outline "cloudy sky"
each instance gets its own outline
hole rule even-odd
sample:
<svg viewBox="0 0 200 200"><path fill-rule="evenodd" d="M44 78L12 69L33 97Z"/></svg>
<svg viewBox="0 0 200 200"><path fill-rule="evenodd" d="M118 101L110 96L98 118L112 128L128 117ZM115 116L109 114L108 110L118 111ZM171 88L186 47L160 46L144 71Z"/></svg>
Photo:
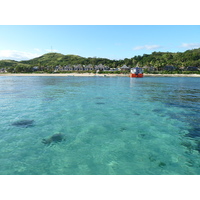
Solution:
<svg viewBox="0 0 200 200"><path fill-rule="evenodd" d="M171 26L167 25L73 25L28 25L7 25L9 26L0 25L0 59L27 60L44 54L50 52L56 52L64 54L73 54L88 57L100 57L112 59L119 59L130 58L136 55L150 54L154 51L171 52L182 52L189 49L200 48L200 26L184 25L186 26L175 25Z"/></svg>

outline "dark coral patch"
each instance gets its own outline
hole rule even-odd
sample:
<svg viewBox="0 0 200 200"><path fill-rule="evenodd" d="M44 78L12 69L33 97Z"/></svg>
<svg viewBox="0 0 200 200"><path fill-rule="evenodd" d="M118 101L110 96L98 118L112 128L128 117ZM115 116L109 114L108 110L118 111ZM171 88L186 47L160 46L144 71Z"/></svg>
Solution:
<svg viewBox="0 0 200 200"><path fill-rule="evenodd" d="M34 120L21 120L17 121L13 123L12 122L12 126L15 126L25 128L33 126L34 122Z"/></svg>
<svg viewBox="0 0 200 200"><path fill-rule="evenodd" d="M102 105L106 103L103 102L98 102L95 104Z"/></svg>
<svg viewBox="0 0 200 200"><path fill-rule="evenodd" d="M55 134L48 138L47 139L43 139L42 142L43 143L47 145L49 145L55 143L61 142L65 140L65 138L64 134L60 133L56 133L58 134Z"/></svg>
<svg viewBox="0 0 200 200"><path fill-rule="evenodd" d="M166 166L166 163L162 162L161 162L157 165L162 168L162 167Z"/></svg>

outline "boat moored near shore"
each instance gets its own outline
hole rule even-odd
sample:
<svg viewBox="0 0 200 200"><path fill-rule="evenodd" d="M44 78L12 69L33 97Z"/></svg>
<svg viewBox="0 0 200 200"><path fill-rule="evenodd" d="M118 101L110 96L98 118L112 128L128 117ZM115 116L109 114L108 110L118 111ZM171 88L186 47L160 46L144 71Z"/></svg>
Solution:
<svg viewBox="0 0 200 200"><path fill-rule="evenodd" d="M143 76L143 72L142 68L136 67L135 68L131 68L130 73L130 77L133 78L142 78Z"/></svg>

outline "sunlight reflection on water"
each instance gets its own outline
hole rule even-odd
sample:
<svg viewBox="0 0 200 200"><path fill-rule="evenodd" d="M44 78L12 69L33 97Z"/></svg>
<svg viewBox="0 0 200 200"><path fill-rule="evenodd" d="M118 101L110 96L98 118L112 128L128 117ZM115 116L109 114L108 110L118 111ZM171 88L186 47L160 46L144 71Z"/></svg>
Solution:
<svg viewBox="0 0 200 200"><path fill-rule="evenodd" d="M199 131L200 87L198 83L198 78L145 77L141 79L131 79L127 77L12 77L0 77L0 134L0 174L200 174ZM66 140L46 147L41 141L44 139L58 133L66 134ZM34 120L34 126L12 126L12 124L20 120Z"/></svg>

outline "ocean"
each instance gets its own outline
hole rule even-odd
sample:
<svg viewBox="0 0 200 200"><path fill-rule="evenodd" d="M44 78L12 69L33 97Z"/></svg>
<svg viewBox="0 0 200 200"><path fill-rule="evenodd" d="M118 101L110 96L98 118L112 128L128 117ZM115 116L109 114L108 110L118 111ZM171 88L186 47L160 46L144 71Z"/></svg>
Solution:
<svg viewBox="0 0 200 200"><path fill-rule="evenodd" d="M1 76L0 81L0 175L7 175L200 175L200 88L200 78L188 77L148 77L140 78L118 77L74 77L40 77Z"/></svg>

